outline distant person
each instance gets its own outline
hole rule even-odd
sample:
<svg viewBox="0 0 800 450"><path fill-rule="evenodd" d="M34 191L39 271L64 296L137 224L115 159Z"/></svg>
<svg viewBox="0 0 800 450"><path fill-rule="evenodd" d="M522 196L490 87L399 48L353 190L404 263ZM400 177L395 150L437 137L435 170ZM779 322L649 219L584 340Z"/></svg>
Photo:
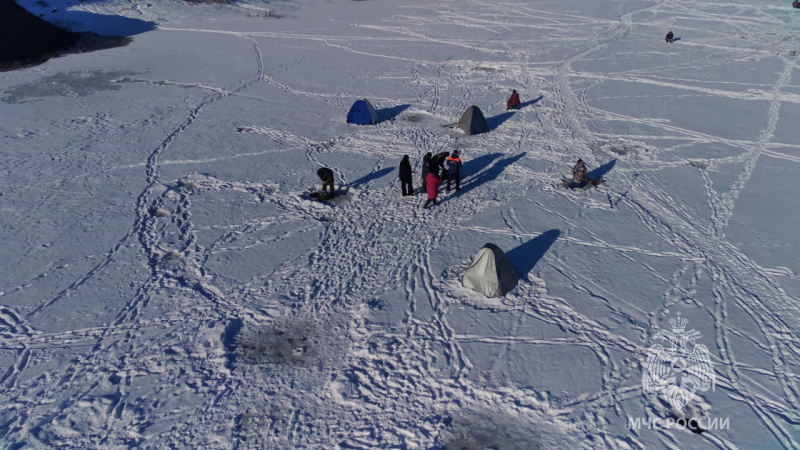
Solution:
<svg viewBox="0 0 800 450"><path fill-rule="evenodd" d="M583 186L591 180L588 177L588 170L586 166L582 160L578 159L576 164L573 167L573 181L579 183Z"/></svg>
<svg viewBox="0 0 800 450"><path fill-rule="evenodd" d="M435 206L437 204L438 188L442 181L438 174L438 169L434 166L430 167L430 168L426 178L426 188L428 197L422 209L427 209L432 202Z"/></svg>
<svg viewBox="0 0 800 450"><path fill-rule="evenodd" d="M422 185L421 189L423 193L426 189L426 178L429 171L429 164L432 157L432 152L427 152L424 156L422 162L421 175L422 181Z"/></svg>
<svg viewBox="0 0 800 450"><path fill-rule="evenodd" d="M412 176L412 172L410 163L408 155L404 155L399 165L399 177L401 184L402 196L413 195Z"/></svg>
<svg viewBox="0 0 800 450"><path fill-rule="evenodd" d="M671 31L667 33L665 40L669 43L673 43L674 41L674 35L672 31Z"/></svg>
<svg viewBox="0 0 800 450"><path fill-rule="evenodd" d="M451 182L455 179L455 190L458 191L460 190L460 169L462 165L462 162L459 156L459 152L456 150L454 150L453 154L447 157L446 162L447 162L449 175L447 179L446 191L450 192Z"/></svg>
<svg viewBox="0 0 800 450"><path fill-rule="evenodd" d="M329 189L329 197L330 199L334 198L334 174L332 170L328 168L325 167L318 169L317 174L322 182L322 188L323 192L326 191L326 188Z"/></svg>
<svg viewBox="0 0 800 450"><path fill-rule="evenodd" d="M507 101L507 110L515 109L519 109L520 101L520 99L519 95L516 90L512 90L512 94L510 96Z"/></svg>
<svg viewBox="0 0 800 450"><path fill-rule="evenodd" d="M438 153L431 158L429 165L429 171L433 171L435 167L437 174L441 173L444 178L446 173L445 165L446 159L451 155L447 151Z"/></svg>

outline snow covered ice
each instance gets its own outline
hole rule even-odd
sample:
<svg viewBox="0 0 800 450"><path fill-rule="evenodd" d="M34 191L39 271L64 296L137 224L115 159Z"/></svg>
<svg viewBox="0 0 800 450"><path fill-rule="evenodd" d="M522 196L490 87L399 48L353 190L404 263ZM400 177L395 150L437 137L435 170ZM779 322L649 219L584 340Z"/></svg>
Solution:
<svg viewBox="0 0 800 450"><path fill-rule="evenodd" d="M219 3L121 1L20 0L29 11L65 28L134 38L127 46L54 58L38 66L0 73L0 432L2 448L614 448L800 448L800 245L797 238L800 98L798 14L789 1L489 0L307 0ZM455 150L463 160L461 191L440 194L438 206L423 210L424 193L402 200L396 165L408 153L418 189L422 155ZM461 285L460 276L486 242L500 246L517 271L520 284L501 299L487 298ZM708 354L713 375L688 370L697 352L653 371L670 390L642 388L649 352L670 347L658 332L675 330ZM595 189L570 191L558 185L578 158L606 182ZM334 170L337 194L333 202L314 202L303 194L321 186L315 171L324 165ZM453 126L471 104L482 109L491 132L468 136ZM377 125L351 126L344 121L352 103L367 97L381 119ZM505 103L513 88L521 95L520 110L505 111ZM691 390L680 409L670 402L678 388ZM669 323L680 312L685 328ZM705 431L679 426L699 422Z"/></svg>

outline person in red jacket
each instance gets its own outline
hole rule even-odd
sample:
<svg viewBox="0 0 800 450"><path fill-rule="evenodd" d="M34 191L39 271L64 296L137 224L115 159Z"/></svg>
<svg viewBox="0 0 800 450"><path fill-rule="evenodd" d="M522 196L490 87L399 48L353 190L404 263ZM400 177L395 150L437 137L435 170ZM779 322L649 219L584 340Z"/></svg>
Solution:
<svg viewBox="0 0 800 450"><path fill-rule="evenodd" d="M438 168L432 166L429 168L429 172L426 178L426 187L428 198L424 204L423 209L427 209L432 202L435 206L437 204L438 188L442 181L438 174Z"/></svg>
<svg viewBox="0 0 800 450"><path fill-rule="evenodd" d="M516 90L512 90L512 95L508 98L507 103L507 110L516 109L518 109L520 104L520 98Z"/></svg>

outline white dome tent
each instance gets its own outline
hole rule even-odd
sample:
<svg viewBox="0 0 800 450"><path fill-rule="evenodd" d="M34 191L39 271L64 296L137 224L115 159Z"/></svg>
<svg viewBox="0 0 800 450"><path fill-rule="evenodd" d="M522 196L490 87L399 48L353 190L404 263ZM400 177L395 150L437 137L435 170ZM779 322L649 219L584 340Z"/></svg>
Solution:
<svg viewBox="0 0 800 450"><path fill-rule="evenodd" d="M488 242L478 252L461 278L462 285L479 292L488 297L501 297L518 285L518 277L516 271L502 250L494 244Z"/></svg>

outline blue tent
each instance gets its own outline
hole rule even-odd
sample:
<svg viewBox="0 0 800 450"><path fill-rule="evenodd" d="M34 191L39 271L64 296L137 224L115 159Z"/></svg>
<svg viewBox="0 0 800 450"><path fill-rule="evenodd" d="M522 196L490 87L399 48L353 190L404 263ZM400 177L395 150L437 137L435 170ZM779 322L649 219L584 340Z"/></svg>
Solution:
<svg viewBox="0 0 800 450"><path fill-rule="evenodd" d="M378 123L378 115L376 111L367 99L360 99L353 104L347 115L347 123L362 125L369 125Z"/></svg>

